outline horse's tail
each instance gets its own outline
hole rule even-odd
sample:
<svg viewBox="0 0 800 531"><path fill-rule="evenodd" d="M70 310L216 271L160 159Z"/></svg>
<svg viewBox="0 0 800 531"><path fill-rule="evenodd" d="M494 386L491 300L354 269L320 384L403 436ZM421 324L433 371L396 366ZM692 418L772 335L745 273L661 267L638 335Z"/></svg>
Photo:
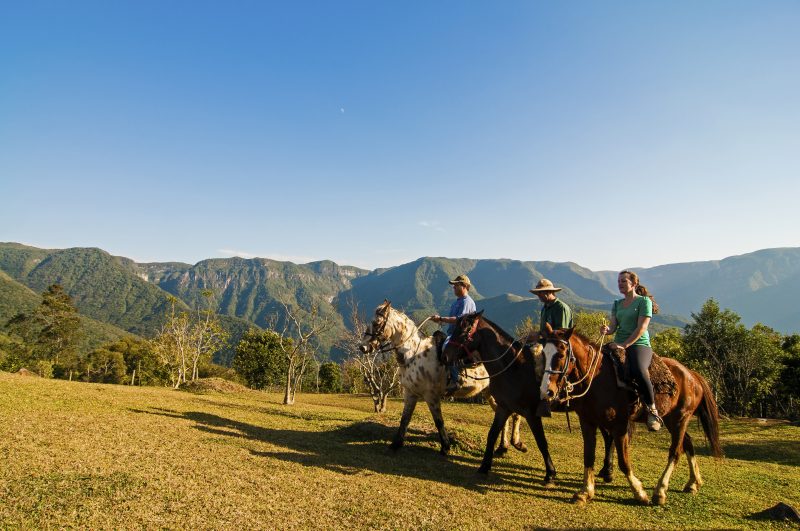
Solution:
<svg viewBox="0 0 800 531"><path fill-rule="evenodd" d="M723 452L719 438L719 417L718 408L711 387L705 378L695 371L691 371L693 377L697 379L702 388L703 394L702 400L696 412L699 416L705 435L711 447L711 452L714 457L723 457Z"/></svg>

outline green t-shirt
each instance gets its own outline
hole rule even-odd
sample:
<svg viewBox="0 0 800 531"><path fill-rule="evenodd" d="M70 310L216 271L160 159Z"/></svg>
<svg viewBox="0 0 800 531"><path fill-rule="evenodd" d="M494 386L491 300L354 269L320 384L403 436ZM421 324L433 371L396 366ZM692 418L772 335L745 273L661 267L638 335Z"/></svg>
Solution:
<svg viewBox="0 0 800 531"><path fill-rule="evenodd" d="M620 344L629 338L637 328L640 317L652 317L652 301L649 297L637 295L628 307L623 306L624 299L615 300L612 310L612 314L616 317L617 325L617 329L614 338L614 342ZM633 344L637 345L650 346L649 334L646 329L641 337Z"/></svg>
<svg viewBox="0 0 800 531"><path fill-rule="evenodd" d="M570 328L574 325L570 308L564 303L557 299L550 304L543 306L540 316L540 332L544 332L545 327L545 323L549 323L553 329Z"/></svg>

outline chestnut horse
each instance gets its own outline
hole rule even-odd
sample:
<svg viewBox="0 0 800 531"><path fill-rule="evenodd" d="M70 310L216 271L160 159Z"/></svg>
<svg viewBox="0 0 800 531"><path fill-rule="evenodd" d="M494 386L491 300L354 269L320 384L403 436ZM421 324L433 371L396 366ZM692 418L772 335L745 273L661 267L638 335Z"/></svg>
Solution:
<svg viewBox="0 0 800 531"><path fill-rule="evenodd" d="M403 446L407 428L419 398L423 399L428 405L439 435L442 455L446 455L450 448L450 439L445 429L440 403L445 392L446 382L445 366L438 359L436 346L433 338L424 336L412 320L403 313L391 307L391 303L386 300L376 308L373 321L368 325L360 350L367 353L380 349L394 352L398 364L404 395L404 405L399 428L391 444L391 448L396 450ZM460 398L468 398L487 391L488 376L482 365L465 370L464 385L453 395ZM505 429L497 455L506 453L510 437L512 446L523 452L528 450L520 440L519 429L520 422L518 416L513 416L511 430ZM495 408L494 400L487 396L490 407Z"/></svg>
<svg viewBox="0 0 800 531"><path fill-rule="evenodd" d="M543 399L554 400L566 393L579 417L584 446L584 486L573 496L573 502L584 503L591 500L595 492L593 468L595 457L595 442L597 428L609 430L617 448L619 469L626 475L637 501L648 505L649 500L640 480L634 476L629 455L632 422L645 422L647 415L646 408L630 400L629 390L618 387L613 362L595 345L571 329L554 330L548 326L545 335L545 377L541 382L540 395ZM676 360L662 357L677 385L675 392L671 394L655 392L656 406L671 436L671 443L667 465L654 490L653 503L659 505L665 504L670 479L682 452L686 452L689 465L689 478L683 492L696 493L702 484L692 439L686 429L694 413L699 416L714 457L723 456L719 440L719 420L717 406L708 383L701 375L687 368Z"/></svg>
<svg viewBox="0 0 800 531"><path fill-rule="evenodd" d="M480 359L490 375L489 391L497 403L494 419L488 434L487 445L479 472L488 473L491 467L493 454L492 449L499 434L509 415L517 413L526 419L533 433L545 465L544 485L552 485L557 474L549 454L548 446L541 418L537 413L542 402L539 395L539 381L541 377L537 374L535 355L530 347L517 341L498 326L482 316L483 311L461 316L457 321L455 330L445 350L448 359L456 359L463 356ZM611 441L609 436L606 440L605 466L599 475L607 482L612 481Z"/></svg>

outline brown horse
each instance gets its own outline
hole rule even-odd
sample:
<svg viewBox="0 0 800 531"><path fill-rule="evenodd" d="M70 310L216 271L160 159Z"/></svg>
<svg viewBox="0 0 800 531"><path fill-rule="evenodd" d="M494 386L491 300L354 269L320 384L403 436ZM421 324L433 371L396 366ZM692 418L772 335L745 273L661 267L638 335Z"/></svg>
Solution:
<svg viewBox="0 0 800 531"><path fill-rule="evenodd" d="M607 429L613 437L617 451L619 468L626 475L637 501L643 504L650 503L640 480L634 476L629 455L632 422L645 422L647 410L630 399L629 391L618 386L613 363L597 346L570 329L553 330L548 325L545 336L545 376L542 380L540 395L543 399L553 400L572 393L571 400L579 417L584 446L584 485L573 497L574 502L584 503L592 499L595 491L593 469L595 458L596 429ZM696 494L702 483L691 435L686 431L694 413L698 413L713 456L723 456L720 444L717 406L709 385L702 376L670 358L662 358L678 385L673 395L655 392L656 406L672 438L667 465L654 490L653 503L660 505L665 504L670 478L682 452L686 452L689 465L689 479L683 491Z"/></svg>
<svg viewBox="0 0 800 531"><path fill-rule="evenodd" d="M527 420L543 458L546 471L544 481L545 485L553 484L557 472L550 457L541 417L537 413L542 401L539 395L538 385L540 377L537 373L534 353L530 347L517 341L498 326L482 316L483 311L459 317L455 330L444 352L449 360L464 356L481 361L490 375L489 391L497 403L494 419L490 429L483 460L478 472L487 473L491 469L494 444L509 415L516 412ZM606 440L605 466L599 475L607 482L612 480L611 441L609 436Z"/></svg>

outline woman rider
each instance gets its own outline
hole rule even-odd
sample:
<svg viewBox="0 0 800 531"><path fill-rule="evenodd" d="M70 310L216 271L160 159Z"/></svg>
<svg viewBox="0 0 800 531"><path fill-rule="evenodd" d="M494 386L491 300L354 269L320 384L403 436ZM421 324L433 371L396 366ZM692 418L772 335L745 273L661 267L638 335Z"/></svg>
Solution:
<svg viewBox="0 0 800 531"><path fill-rule="evenodd" d="M640 396L648 411L647 426L650 431L658 431L663 423L655 406L653 387L649 377L649 368L653 354L647 329L653 314L658 312L658 306L646 288L640 284L638 276L633 272L625 270L618 274L618 288L624 298L614 302L612 309L611 326L601 326L601 334L608 334L616 332L611 348L625 348L626 358L632 373L632 377L638 386Z"/></svg>

